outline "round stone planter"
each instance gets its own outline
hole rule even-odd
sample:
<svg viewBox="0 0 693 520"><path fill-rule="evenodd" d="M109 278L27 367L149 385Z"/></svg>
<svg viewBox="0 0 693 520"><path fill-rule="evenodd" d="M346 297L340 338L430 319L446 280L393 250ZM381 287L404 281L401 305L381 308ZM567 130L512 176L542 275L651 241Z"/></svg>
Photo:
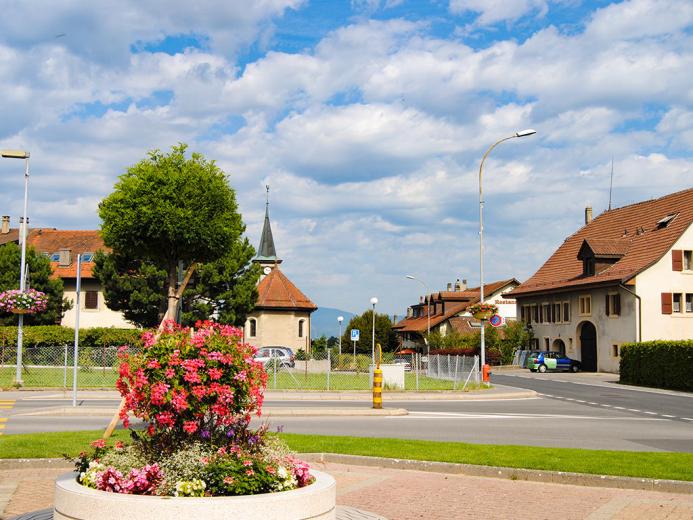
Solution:
<svg viewBox="0 0 693 520"><path fill-rule="evenodd" d="M336 484L334 478L326 473L310 470L317 480L309 486L294 490L266 494L231 497L164 497L120 494L90 489L78 483L74 472L63 475L56 480L53 520L109 520L136 519L159 520L182 519L216 520L227 519L260 520L327 520L336 518Z"/></svg>

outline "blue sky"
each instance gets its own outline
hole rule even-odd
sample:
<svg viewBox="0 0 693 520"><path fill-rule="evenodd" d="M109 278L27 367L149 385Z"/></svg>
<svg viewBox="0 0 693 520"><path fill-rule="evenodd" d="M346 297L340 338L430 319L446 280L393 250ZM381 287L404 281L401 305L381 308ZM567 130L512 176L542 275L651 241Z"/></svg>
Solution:
<svg viewBox="0 0 693 520"><path fill-rule="evenodd" d="M99 226L96 207L122 172L155 148L166 149L181 140L216 161L230 175L251 241L256 244L261 230L265 184L271 184L271 213L277 248L288 276L319 305L361 312L375 294L383 311L399 313L418 298L421 286L403 277L412 273L437 290L459 277L478 284L478 163L488 145L527 126L537 130L537 136L512 140L495 149L486 166L486 280L529 277L566 236L581 226L584 207L592 204L596 215L607 207L610 168L613 159L615 207L693 186L693 41L693 3L670 0L645 0L584 2L577 0L270 0L263 2L200 0L193 5L179 0L92 2L57 0L37 9L26 2L6 0L4 7L15 15L0 20L0 148L26 148L32 152L31 224L81 230ZM22 179L18 162L0 160L0 213L11 215L15 224L21 211Z"/></svg>

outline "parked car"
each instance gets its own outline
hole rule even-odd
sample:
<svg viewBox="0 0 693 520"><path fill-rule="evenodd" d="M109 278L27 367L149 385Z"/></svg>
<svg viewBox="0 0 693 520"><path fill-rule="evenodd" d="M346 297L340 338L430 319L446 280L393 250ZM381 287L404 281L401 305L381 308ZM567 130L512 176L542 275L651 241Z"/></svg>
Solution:
<svg viewBox="0 0 693 520"><path fill-rule="evenodd" d="M396 357L392 360L394 364L403 364L404 366L405 371L412 371L411 360L403 357Z"/></svg>
<svg viewBox="0 0 693 520"><path fill-rule="evenodd" d="M267 368L271 368L276 358L278 366L288 367L292 368L295 367L295 356L291 348L287 347L273 346L261 347L256 353L254 359L264 364Z"/></svg>
<svg viewBox="0 0 693 520"><path fill-rule="evenodd" d="M581 362L570 358L560 352L550 351L533 351L528 354L525 367L533 372L537 371L543 373L549 370L559 370L577 372L581 371Z"/></svg>

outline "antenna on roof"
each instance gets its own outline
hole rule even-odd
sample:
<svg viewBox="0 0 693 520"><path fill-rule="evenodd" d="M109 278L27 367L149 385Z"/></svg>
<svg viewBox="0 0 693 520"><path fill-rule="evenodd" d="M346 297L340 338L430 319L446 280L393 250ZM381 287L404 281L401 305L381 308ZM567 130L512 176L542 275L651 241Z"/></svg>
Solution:
<svg viewBox="0 0 693 520"><path fill-rule="evenodd" d="M270 186L268 185L266 185L266 206L270 205L269 204L269 194Z"/></svg>
<svg viewBox="0 0 693 520"><path fill-rule="evenodd" d="M612 210L612 196L613 176L614 171L613 164L613 157L612 155L611 162L611 167L610 182L609 197L608 210Z"/></svg>

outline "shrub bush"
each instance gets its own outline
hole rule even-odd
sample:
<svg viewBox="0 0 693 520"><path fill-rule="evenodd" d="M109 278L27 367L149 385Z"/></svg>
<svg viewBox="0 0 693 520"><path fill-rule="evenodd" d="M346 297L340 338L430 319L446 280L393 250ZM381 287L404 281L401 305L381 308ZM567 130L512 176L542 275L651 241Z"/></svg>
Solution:
<svg viewBox="0 0 693 520"><path fill-rule="evenodd" d="M141 331L136 329L105 328L104 327L80 329L80 346L96 348L109 347L118 347L123 345L136 346L141 346ZM74 342L74 329L57 325L46 325L44 326L24 326L23 331L23 348L60 346ZM2 326L0 330L0 345L12 348L16 347L17 337L17 326Z"/></svg>
<svg viewBox="0 0 693 520"><path fill-rule="evenodd" d="M682 340L680 341L653 341L637 343L629 343L621 346L620 374L620 382L628 384L693 391L693 340Z"/></svg>

